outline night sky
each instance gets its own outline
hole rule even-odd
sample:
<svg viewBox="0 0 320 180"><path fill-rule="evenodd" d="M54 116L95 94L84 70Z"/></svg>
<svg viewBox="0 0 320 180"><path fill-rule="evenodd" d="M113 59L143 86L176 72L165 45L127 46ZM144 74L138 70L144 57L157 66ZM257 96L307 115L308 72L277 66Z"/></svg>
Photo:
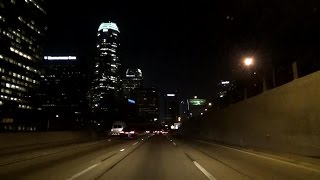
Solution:
<svg viewBox="0 0 320 180"><path fill-rule="evenodd" d="M278 63L282 61L289 61L302 54L294 54L301 51L319 52L319 20L319 4L317 0L297 1L281 0L281 2L276 1L242 0L217 1L209 0L186 1L178 0L147 1L93 0L88 1L72 0L53 0L48 4L49 12L48 18L49 26L46 53L53 54L74 52L87 57L87 61L94 57L96 34L97 28L101 22L113 21L119 26L121 39L120 60L124 67L137 67L142 69L144 75L146 86L154 86L159 87L162 93L178 90L185 96L196 95L208 98L213 96L215 85L219 79L230 79L232 69L236 68L241 58L247 55L252 55L265 62Z"/></svg>

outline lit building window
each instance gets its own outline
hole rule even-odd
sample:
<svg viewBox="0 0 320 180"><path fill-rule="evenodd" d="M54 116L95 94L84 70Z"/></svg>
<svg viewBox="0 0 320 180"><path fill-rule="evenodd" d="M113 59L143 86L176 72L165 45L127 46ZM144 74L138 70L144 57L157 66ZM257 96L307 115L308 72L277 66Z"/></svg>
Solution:
<svg viewBox="0 0 320 180"><path fill-rule="evenodd" d="M10 47L10 51L14 52L19 55L27 59L32 60L34 59L30 58L32 57L28 55L12 47Z"/></svg>
<svg viewBox="0 0 320 180"><path fill-rule="evenodd" d="M27 3L31 2L35 7L45 14L46 14L46 11L39 5L33 0L25 0L26 4Z"/></svg>
<svg viewBox="0 0 320 180"><path fill-rule="evenodd" d="M31 40L25 36L16 31L15 32L14 30L10 32L23 40L31 45L33 44L32 40Z"/></svg>
<svg viewBox="0 0 320 180"><path fill-rule="evenodd" d="M5 22L5 18L4 17L0 15L0 21Z"/></svg>
<svg viewBox="0 0 320 180"><path fill-rule="evenodd" d="M17 18L23 23L28 26L28 27L36 32L41 35L42 35L41 31L37 28L31 23L30 23L25 20L20 16Z"/></svg>

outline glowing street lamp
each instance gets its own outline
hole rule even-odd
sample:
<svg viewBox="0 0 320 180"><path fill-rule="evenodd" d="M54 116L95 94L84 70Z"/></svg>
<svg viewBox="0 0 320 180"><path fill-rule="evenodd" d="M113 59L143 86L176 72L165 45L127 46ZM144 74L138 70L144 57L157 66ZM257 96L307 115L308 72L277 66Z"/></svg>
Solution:
<svg viewBox="0 0 320 180"><path fill-rule="evenodd" d="M244 65L247 66L251 66L252 65L254 60L253 59L252 57L248 57L244 59Z"/></svg>
<svg viewBox="0 0 320 180"><path fill-rule="evenodd" d="M254 60L253 59L252 57L246 57L243 62L246 67L248 67L252 65ZM244 99L247 99L247 88L244 88Z"/></svg>

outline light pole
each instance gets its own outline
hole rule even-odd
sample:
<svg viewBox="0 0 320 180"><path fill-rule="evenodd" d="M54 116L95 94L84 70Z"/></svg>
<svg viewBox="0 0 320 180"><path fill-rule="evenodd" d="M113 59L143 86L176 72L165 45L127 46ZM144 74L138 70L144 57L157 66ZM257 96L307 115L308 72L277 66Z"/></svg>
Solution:
<svg viewBox="0 0 320 180"><path fill-rule="evenodd" d="M244 67L248 67L248 68L252 66L254 64L254 60L253 57L246 57L245 59L244 57L243 64L246 66ZM244 99L247 99L247 87L245 87L244 90Z"/></svg>

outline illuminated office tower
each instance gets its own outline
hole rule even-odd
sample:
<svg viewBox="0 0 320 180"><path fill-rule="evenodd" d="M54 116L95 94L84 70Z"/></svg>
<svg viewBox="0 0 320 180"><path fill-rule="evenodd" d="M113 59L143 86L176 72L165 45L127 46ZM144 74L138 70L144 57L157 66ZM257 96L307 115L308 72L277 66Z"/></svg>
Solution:
<svg viewBox="0 0 320 180"><path fill-rule="evenodd" d="M39 85L40 75L40 65L43 59L42 55L44 38L47 28L45 18L47 14L45 0L38 1L32 0L0 0L0 74L1 80L0 91L0 120L3 128L11 130L25 130L26 126L20 124L30 124L31 119L28 119L25 115L36 109L35 107L34 96ZM22 122L18 120L22 118Z"/></svg>
<svg viewBox="0 0 320 180"><path fill-rule="evenodd" d="M86 98L87 92L87 80L84 65L80 62L78 57L74 56L45 56L43 66L43 75L42 73L39 93L41 108L45 115L43 119L47 120L47 129L60 130L67 130L71 128L77 127L85 123L84 120L87 108L87 102Z"/></svg>
<svg viewBox="0 0 320 180"><path fill-rule="evenodd" d="M159 118L159 93L157 89L155 88L138 88L132 93L134 94L134 98L137 102L139 119L140 122L144 122L157 121Z"/></svg>
<svg viewBox="0 0 320 180"><path fill-rule="evenodd" d="M97 56L94 63L92 79L92 85L90 94L91 96L91 107L92 111L109 111L111 107L115 104L114 102L118 95L121 87L120 86L121 81L119 72L120 64L118 55L119 39L119 34L120 32L116 24L111 22L106 23L101 23L98 29L97 36Z"/></svg>
<svg viewBox="0 0 320 180"><path fill-rule="evenodd" d="M123 93L125 97L131 97L134 90L138 88L142 88L143 86L143 78L142 71L139 69L128 69L127 68L125 77L123 80L122 85Z"/></svg>

